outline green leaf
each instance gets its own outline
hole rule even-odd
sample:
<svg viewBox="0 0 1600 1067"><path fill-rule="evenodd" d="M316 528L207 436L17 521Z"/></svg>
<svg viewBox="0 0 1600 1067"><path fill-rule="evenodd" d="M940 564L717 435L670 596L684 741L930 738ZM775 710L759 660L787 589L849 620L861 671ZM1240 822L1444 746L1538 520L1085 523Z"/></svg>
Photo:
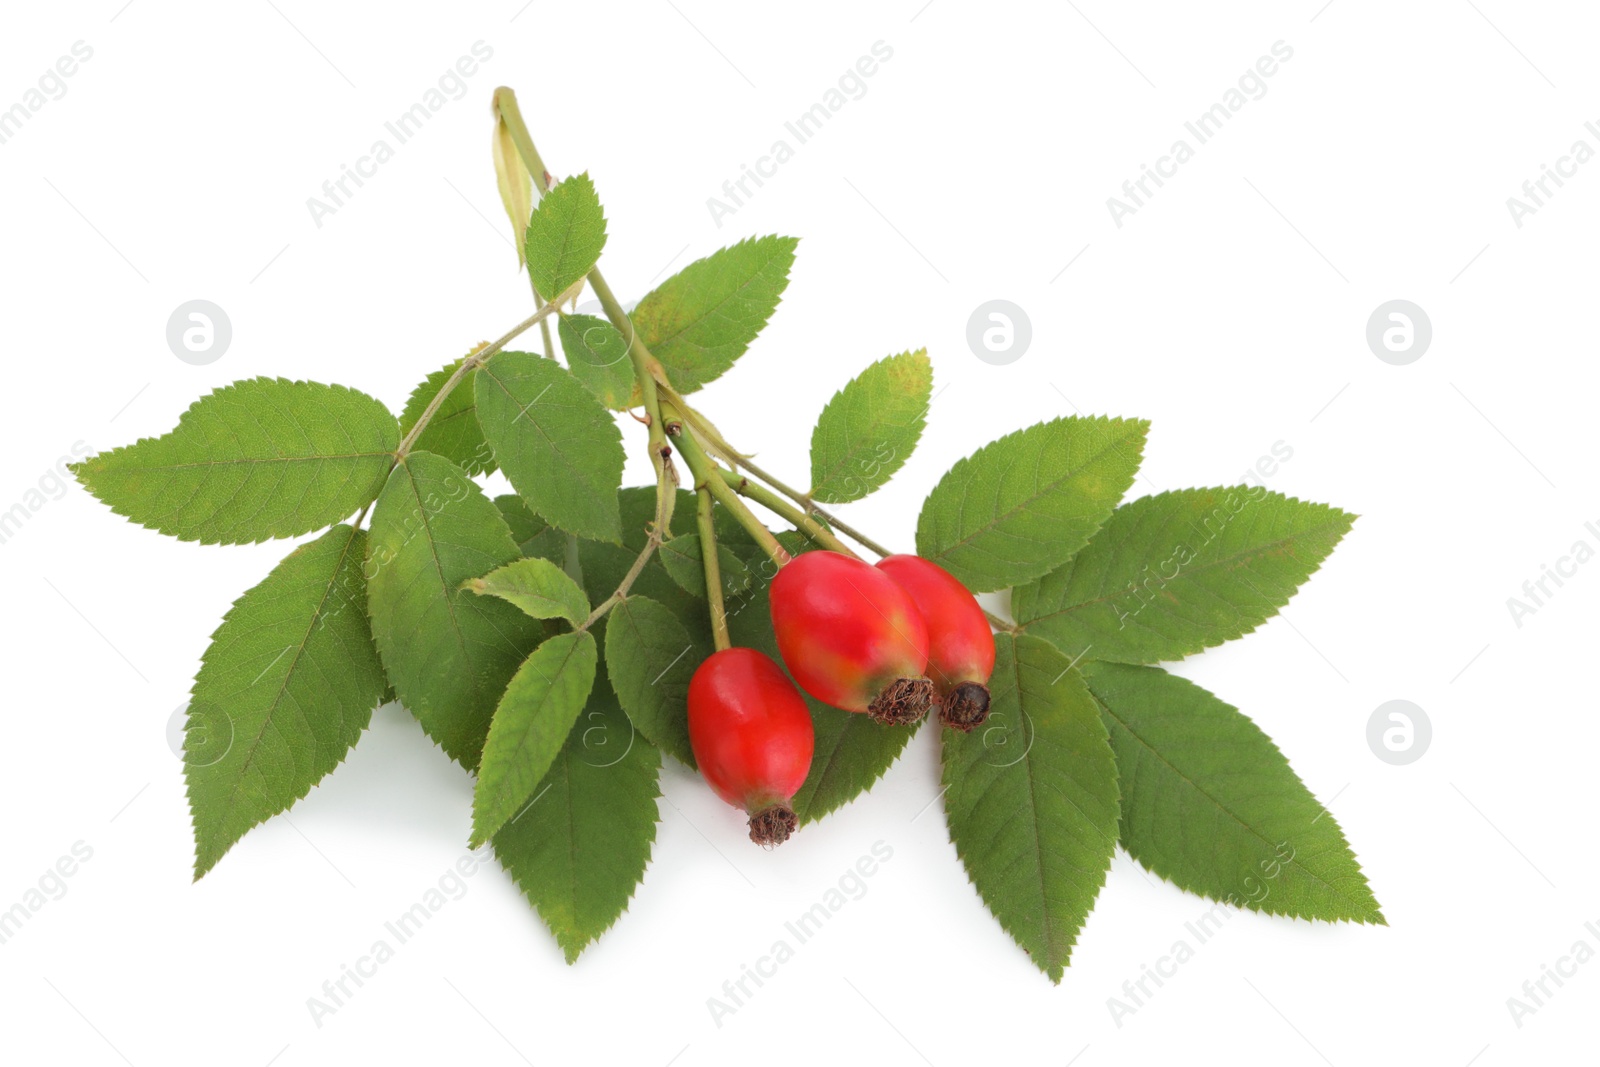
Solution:
<svg viewBox="0 0 1600 1067"><path fill-rule="evenodd" d="M976 592L993 591L1041 576L1070 559L1108 517L1136 476L1149 423L1143 420L1067 417L1036 425L998 439L956 463L928 496L920 513L916 538L918 554L944 567Z"/></svg>
<svg viewBox="0 0 1600 1067"><path fill-rule="evenodd" d="M729 370L765 325L782 297L798 241L793 238L771 236L745 240L691 264L642 299L630 317L638 335L668 372L680 394L697 390Z"/></svg>
<svg viewBox="0 0 1600 1067"><path fill-rule="evenodd" d="M931 394L933 369L924 349L878 360L836 394L823 410L811 439L812 497L825 503L844 503L861 499L884 485L906 462L921 437Z"/></svg>
<svg viewBox="0 0 1600 1067"><path fill-rule="evenodd" d="M1105 880L1117 839L1119 801L1116 764L1096 704L1066 656L1037 637L999 634L989 722L969 735L943 730L944 802L953 843L975 887L1005 929L1051 979L1059 984L1078 934Z"/></svg>
<svg viewBox="0 0 1600 1067"><path fill-rule="evenodd" d="M500 510L523 556L542 558L562 566L566 563L566 534L535 515L519 497L509 494L494 497L493 502Z"/></svg>
<svg viewBox="0 0 1600 1067"><path fill-rule="evenodd" d="M397 697L448 755L470 770L477 767L490 722L505 687L544 632L544 627L507 602L462 591L461 584L518 558L517 547L499 511L460 468L431 453L413 452L395 469L373 509L366 571L373 635Z"/></svg>
<svg viewBox="0 0 1600 1067"><path fill-rule="evenodd" d="M648 597L630 595L608 613L605 640L605 658L611 683L630 720L651 743L692 768L696 765L689 739L687 719L687 691L691 677L710 650L693 639L670 610Z"/></svg>
<svg viewBox="0 0 1600 1067"><path fill-rule="evenodd" d="M477 422L474 394L475 371L469 371L449 392L413 446L415 450L431 452L451 461L471 475L487 474L495 469L494 457ZM399 420L402 435L409 433L433 399L463 361L457 360L430 374L412 392Z"/></svg>
<svg viewBox="0 0 1600 1067"><path fill-rule="evenodd" d="M529 656L508 685L494 716L484 749L474 796L472 846L482 844L513 818L532 795L562 747L587 700L595 679L599 651L591 634L577 631L551 637Z"/></svg>
<svg viewBox="0 0 1600 1067"><path fill-rule="evenodd" d="M532 214L527 228L525 250L527 267L537 292L547 301L552 301L589 273L595 265L606 242L606 221L592 181L586 173L570 177L559 183L542 198Z"/></svg>
<svg viewBox="0 0 1600 1067"><path fill-rule="evenodd" d="M619 331L606 320L590 315L574 314L560 317L559 334L570 372L608 408L622 410L632 406L636 380L628 342Z"/></svg>
<svg viewBox="0 0 1600 1067"><path fill-rule="evenodd" d="M1059 570L1014 591L1012 605L1017 622L1073 655L1092 653L1092 659L1143 664L1175 660L1250 632L1280 609L1350 528L1355 516L1329 506L1305 502L1254 486L1173 491L1136 500L1118 509L1084 551Z"/></svg>
<svg viewBox="0 0 1600 1067"><path fill-rule="evenodd" d="M366 615L366 588L361 569L366 549L366 534L343 524L291 552L265 579L238 598L211 639L193 687L185 741L185 774L196 842L195 879L204 875L250 828L287 809L343 760L384 698L385 682Z"/></svg>
<svg viewBox="0 0 1600 1067"><path fill-rule="evenodd" d="M812 764L806 780L793 799L792 805L802 825L808 825L841 808L870 789L900 756L926 719L909 726L878 724L867 715L844 711L807 698L813 718L815 742Z"/></svg>
<svg viewBox="0 0 1600 1067"><path fill-rule="evenodd" d="M635 735L601 675L582 714L525 810L497 833L492 842L497 857L554 934L569 963L616 921L628 904L648 865L658 820L660 753Z"/></svg>
<svg viewBox="0 0 1600 1067"><path fill-rule="evenodd" d="M619 428L593 395L557 363L531 353L502 351L476 371L477 416L502 470L531 509L562 529L586 538L616 542L620 540L617 493L625 460Z"/></svg>
<svg viewBox="0 0 1600 1067"><path fill-rule="evenodd" d="M626 487L616 494L622 528L622 545L585 540L581 542L582 583L592 603L601 603L613 593L644 547L648 528L655 518L656 492L654 485L646 487ZM693 598L670 577L656 556L652 556L630 591L630 595L641 595L665 605L680 619L705 619L704 601ZM695 522L695 505L693 493L679 489L671 525L673 533L681 534L694 528Z"/></svg>
<svg viewBox="0 0 1600 1067"><path fill-rule="evenodd" d="M480 578L468 580L464 585L476 594L497 596L515 605L529 616L540 619L563 619L575 626L582 624L590 614L590 604L583 590L560 567L545 559L524 558L505 565Z"/></svg>
<svg viewBox="0 0 1600 1067"><path fill-rule="evenodd" d="M675 537L663 543L658 550L662 564L674 580L686 591L698 598L705 597L705 574L702 546L698 534L690 533ZM718 562L724 595L736 595L750 586L752 575L742 559L729 547L718 543Z"/></svg>
<svg viewBox="0 0 1600 1067"><path fill-rule="evenodd" d="M339 522L373 500L383 485L399 442L398 422L378 400L346 387L262 377L236 382L195 401L170 433L93 456L71 466L79 481L117 514L181 540L233 544L296 536Z"/></svg>
<svg viewBox="0 0 1600 1067"><path fill-rule="evenodd" d="M1153 872L1187 890L1217 900L1271 914L1386 924L1378 905L1336 821L1300 781L1279 749L1250 719L1203 688L1156 667L1087 662L1081 669L1108 729L1118 765L1122 796L1121 843L1135 859Z"/></svg>

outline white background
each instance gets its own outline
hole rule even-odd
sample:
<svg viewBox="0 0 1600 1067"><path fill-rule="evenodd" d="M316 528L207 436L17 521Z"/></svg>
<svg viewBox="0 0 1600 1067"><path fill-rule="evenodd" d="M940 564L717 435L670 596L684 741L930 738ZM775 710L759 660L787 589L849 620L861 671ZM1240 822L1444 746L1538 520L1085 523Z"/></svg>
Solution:
<svg viewBox="0 0 1600 1067"><path fill-rule="evenodd" d="M690 1064L860 1062L1499 1064L1591 1060L1600 963L1586 964L1518 1028L1505 1002L1600 924L1600 870L1593 845L1597 562L1584 566L1518 627L1505 602L1600 524L1593 466L1595 231L1600 164L1589 165L1518 228L1505 202L1600 119L1594 12L1579 4L1321 2L1128 5L905 0L766 13L735 3L344 5L101 0L13 9L0 40L0 108L11 106L80 39L94 55L0 151L7 395L0 506L45 502L0 549L0 596L9 607L0 910L18 901L79 840L94 853L0 953L5 1059L105 1064L412 1062ZM1257 719L1346 829L1391 925L1347 928L1238 914L1120 1027L1106 1006L1209 907L1118 857L1059 988L1043 978L982 907L944 834L931 729L870 795L769 854L742 840L741 819L677 765L667 769L655 857L630 911L572 968L505 876L491 865L320 1028L305 1006L465 853L471 785L396 707L383 709L346 764L291 812L250 834L201 884L191 885L188 815L167 729L219 617L289 546L195 547L132 526L48 472L77 442L99 450L165 431L198 394L261 374L349 383L398 407L420 377L528 313L489 165L489 95L512 85L552 169L592 174L611 219L606 274L628 301L664 272L750 234L803 237L784 303L751 353L702 397L727 436L802 481L811 423L831 393L872 358L927 345L941 391L920 450L886 490L847 516L895 546L910 546L920 499L953 460L1006 431L1077 410L1153 419L1141 491L1234 482L1278 441L1294 450L1268 485L1361 513L1353 532L1286 611L1251 636L1177 667ZM1281 39L1294 58L1121 229L1105 203ZM705 1006L879 840L894 850L867 888L720 1029ZM881 39L894 57L720 229L705 204ZM305 205L481 39L494 57L320 229ZM1395 297L1416 301L1433 320L1433 346L1410 366L1381 363L1363 337L1372 309ZM166 347L167 316L195 297L224 307L235 335L220 361L191 367ZM980 362L964 340L972 309L999 297L1031 316L1032 347L1008 367ZM1388 699L1416 701L1434 725L1425 756L1393 767L1368 750L1367 718ZM630 481L648 478L636 426Z"/></svg>

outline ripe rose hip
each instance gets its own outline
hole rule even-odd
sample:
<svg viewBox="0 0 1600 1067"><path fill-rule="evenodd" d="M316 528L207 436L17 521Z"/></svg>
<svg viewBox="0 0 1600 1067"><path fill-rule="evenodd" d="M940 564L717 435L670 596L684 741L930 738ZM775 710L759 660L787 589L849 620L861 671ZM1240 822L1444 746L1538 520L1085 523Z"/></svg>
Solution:
<svg viewBox="0 0 1600 1067"><path fill-rule="evenodd" d="M805 701L781 668L763 653L747 648L729 648L714 653L698 667L688 690L688 723L691 745L701 774L723 800L749 813L750 839L762 845L779 845L794 831L797 819L790 802L807 777L814 748L813 722Z"/></svg>
<svg viewBox="0 0 1600 1067"><path fill-rule="evenodd" d="M925 621L929 636L928 670L940 699L942 722L965 732L982 723L988 717L990 694L986 684L992 673L996 656L993 635L982 609L971 592L960 581L933 562L911 555L893 555L880 560L876 566L909 594Z"/></svg>
<svg viewBox="0 0 1600 1067"><path fill-rule="evenodd" d="M933 683L927 676L928 630L911 597L883 572L858 559L830 551L815 551L799 555L780 569L771 586L771 615L782 658L801 687L818 699L848 711L867 713L881 723L910 723L922 718L934 700Z"/></svg>

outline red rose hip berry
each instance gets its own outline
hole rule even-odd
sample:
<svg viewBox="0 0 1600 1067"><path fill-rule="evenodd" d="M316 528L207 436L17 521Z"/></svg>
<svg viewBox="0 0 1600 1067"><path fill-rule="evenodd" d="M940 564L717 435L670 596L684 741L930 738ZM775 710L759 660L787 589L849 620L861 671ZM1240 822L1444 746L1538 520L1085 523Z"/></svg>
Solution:
<svg viewBox="0 0 1600 1067"><path fill-rule="evenodd" d="M914 555L893 555L880 560L876 566L909 594L922 616L929 634L928 670L939 698L943 723L967 732L987 719L990 695L986 684L992 673L996 657L993 634L984 613L974 596L959 580L934 563Z"/></svg>
<svg viewBox="0 0 1600 1067"><path fill-rule="evenodd" d="M813 722L805 701L781 668L762 652L747 648L730 648L715 652L695 672L688 691L688 725L691 745L700 772L720 798L749 813L750 838L759 844L774 846L786 840L798 823L790 801L807 778L814 748Z"/></svg>
<svg viewBox="0 0 1600 1067"><path fill-rule="evenodd" d="M934 700L933 682L927 677L928 630L913 600L887 574L858 559L831 551L815 551L799 555L780 569L771 586L771 615L782 658L800 686L817 699L845 710L866 713L881 723L910 723L921 719Z"/></svg>

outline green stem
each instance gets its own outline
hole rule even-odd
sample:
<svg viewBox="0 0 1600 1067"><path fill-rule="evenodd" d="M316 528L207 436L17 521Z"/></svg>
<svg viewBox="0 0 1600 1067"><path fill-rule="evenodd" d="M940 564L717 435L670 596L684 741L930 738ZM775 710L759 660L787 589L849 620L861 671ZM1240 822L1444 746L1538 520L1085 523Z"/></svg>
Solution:
<svg viewBox="0 0 1600 1067"><path fill-rule="evenodd" d="M594 609L581 625L577 627L577 631L586 631L618 604L624 600L635 581L643 571L651 556L661 544L662 538L659 531L653 529L648 535L646 544L612 595Z"/></svg>
<svg viewBox="0 0 1600 1067"><path fill-rule="evenodd" d="M692 407L670 383L664 368L657 363L653 368L659 393L679 411L687 424L692 427L713 456L735 466L740 465L747 457L733 449L716 428L706 417Z"/></svg>
<svg viewBox="0 0 1600 1067"><path fill-rule="evenodd" d="M685 420L711 447L724 461L753 475L781 494L796 502L809 515L815 516L879 556L892 555L892 551L846 524L814 502L809 496L794 489L756 465L748 456L735 450L706 419L686 403L670 385L658 381L669 401L681 411ZM658 368L658 375L665 375Z"/></svg>
<svg viewBox="0 0 1600 1067"><path fill-rule="evenodd" d="M549 321L547 319L540 322L542 353L546 359L554 359L554 350ZM529 282L536 309L541 309L545 306L545 302L538 292L530 275Z"/></svg>
<svg viewBox="0 0 1600 1067"><path fill-rule="evenodd" d="M545 358L554 360L553 342L548 320L544 320L540 324L542 347Z"/></svg>
<svg viewBox="0 0 1600 1067"><path fill-rule="evenodd" d="M814 541L830 550L860 557L816 519L820 519L844 532L854 540L880 556L893 555L892 550L845 526L804 496L786 488L742 458L734 461L741 465L750 473L766 479L771 489L736 472L723 469L719 471L723 479L739 494L748 497L792 523ZM985 610L984 614L988 622L997 629L1009 633L1017 633L1020 628L1014 623ZM799 499L806 506L804 510L784 499L780 493ZM698 430L702 422L695 414L685 418ZM720 450L735 456L740 454L725 446Z"/></svg>
<svg viewBox="0 0 1600 1067"><path fill-rule="evenodd" d="M985 617L990 624L996 628L1005 632L1014 634L1018 632L1021 627L986 610L984 612Z"/></svg>
<svg viewBox="0 0 1600 1067"><path fill-rule="evenodd" d="M674 408L667 406L665 410L669 419L676 420L680 427L675 434L679 449L694 476L696 490L705 489L728 510L773 561L780 567L791 561L789 554L718 473L718 469L710 460L692 434L682 427L682 417Z"/></svg>
<svg viewBox="0 0 1600 1067"><path fill-rule="evenodd" d="M551 176L533 142L523 119L513 90L506 87L498 87L492 96L492 107L497 117L503 121L532 177L535 189L542 195L551 188Z"/></svg>
<svg viewBox="0 0 1600 1067"><path fill-rule="evenodd" d="M702 487L697 490L697 520L702 556L709 613L715 648L719 651L732 647L728 630L713 513L713 496L708 488Z"/></svg>
<svg viewBox="0 0 1600 1067"><path fill-rule="evenodd" d="M672 405L672 414L704 437L723 460L749 473L798 505L804 517L814 516L879 556L892 555L892 550L861 533L815 503L808 495L792 488L735 450L705 418L687 404L671 385L664 370L638 336L598 269L590 272L589 281L613 325L631 340L629 352L649 420L652 465L657 475L658 503L653 542L666 535L676 497L673 489L661 395ZM726 506L779 566L790 559L787 552L738 498L723 474L718 474L691 434L680 435L680 450L706 491ZM504 122L541 195L551 187L550 174L530 136L512 90L502 87L495 91L493 104L496 115ZM795 522L793 510L771 509L824 544L832 537L838 551L851 552L814 522ZM597 610L597 618L619 600L657 545L648 543L622 589ZM1016 633L1016 625L986 611L986 619L999 630ZM454 384L454 380L447 384L418 425L417 432ZM772 506L756 494L748 494L766 507ZM549 351L548 324L544 324L547 355ZM745 481L746 488L765 489Z"/></svg>
<svg viewBox="0 0 1600 1067"><path fill-rule="evenodd" d="M574 582L582 585L582 570L579 552L579 540L574 533L566 533L563 569ZM545 358L553 361L555 357L549 318L539 322L541 337L542 353ZM528 276L531 292L536 310L545 308L545 302L537 289L529 271ZM541 197L545 191L542 180L534 186Z"/></svg>
<svg viewBox="0 0 1600 1067"><path fill-rule="evenodd" d="M792 524L814 542L829 550L855 558L861 558L825 526L768 488L734 471L719 468L718 473L737 493L752 500L778 515Z"/></svg>
<svg viewBox="0 0 1600 1067"><path fill-rule="evenodd" d="M656 362L632 327L625 313L597 267L589 273L588 280L613 326L631 340L629 353L649 423L649 450L657 485L656 529L665 537L676 502L676 475L671 464L669 447L651 368ZM534 186L541 196L552 187L551 175L533 141L521 113L513 90L501 86L493 93L493 108L496 116L504 125L532 177ZM564 294L553 302L559 304L571 294Z"/></svg>
<svg viewBox="0 0 1600 1067"><path fill-rule="evenodd" d="M850 526L814 502L809 496L786 485L747 459L740 459L737 464L751 474L801 506L807 513L815 516L835 529L881 557L895 554L890 549Z"/></svg>
<svg viewBox="0 0 1600 1067"><path fill-rule="evenodd" d="M481 365L528 329L544 320L555 311L560 299L546 305L485 348L465 358L436 394L411 430L401 441L396 451L396 463L404 459L447 396L470 371ZM582 279L561 296L565 298L578 292L583 283Z"/></svg>
<svg viewBox="0 0 1600 1067"><path fill-rule="evenodd" d="M657 483L657 523L662 530L667 529L676 503L676 476L671 464L671 449L666 438L666 424L651 368L656 362L644 342L640 340L626 313L597 268L590 273L589 282L612 325L624 336L630 338L629 353L647 417L650 456Z"/></svg>
<svg viewBox="0 0 1600 1067"><path fill-rule="evenodd" d="M649 420L649 444L651 460L657 483L657 529L664 531L668 529L676 501L676 476L673 469L652 368L658 365L645 344L639 338L599 269L595 268L589 273L588 280L612 325L630 340L629 352L644 407ZM551 188L551 176L529 133L512 90L501 86L494 93L493 106L497 116L504 124L541 194Z"/></svg>
<svg viewBox="0 0 1600 1067"><path fill-rule="evenodd" d="M497 90L493 100L493 105L497 118L503 118L503 109L509 111L516 119L516 127L507 122L507 130L511 133L525 164L529 167L532 188L540 200L549 189L549 175L540 160L536 174L527 160L530 156L537 160L539 155L527 137L513 93L508 90ZM540 323L543 354L548 358L554 359L552 337L548 320ZM542 307L544 302L533 282L531 272L527 274L536 309ZM522 130L522 140L517 139L516 129ZM525 239L523 234L516 234L518 241Z"/></svg>

